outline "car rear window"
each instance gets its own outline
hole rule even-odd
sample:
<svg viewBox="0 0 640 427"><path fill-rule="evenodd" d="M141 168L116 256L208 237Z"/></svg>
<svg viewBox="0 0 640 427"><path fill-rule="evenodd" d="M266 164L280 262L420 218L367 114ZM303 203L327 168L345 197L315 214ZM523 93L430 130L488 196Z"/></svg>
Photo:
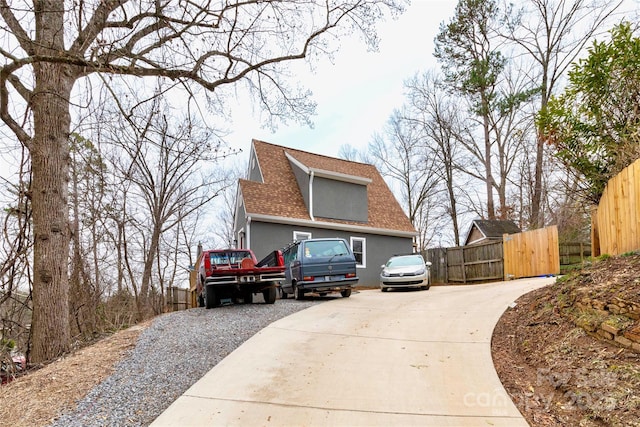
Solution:
<svg viewBox="0 0 640 427"><path fill-rule="evenodd" d="M348 248L343 240L328 240L326 241L311 241L305 242L305 251L304 255L313 257L324 256L345 255L349 253Z"/></svg>

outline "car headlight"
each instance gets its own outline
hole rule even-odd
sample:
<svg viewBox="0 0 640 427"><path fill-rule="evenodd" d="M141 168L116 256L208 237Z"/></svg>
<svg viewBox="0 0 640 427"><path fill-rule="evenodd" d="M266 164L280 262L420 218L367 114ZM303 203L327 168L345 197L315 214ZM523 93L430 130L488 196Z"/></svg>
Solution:
<svg viewBox="0 0 640 427"><path fill-rule="evenodd" d="M390 276L389 275L388 271L386 270L382 270L381 275L381 276L386 277Z"/></svg>
<svg viewBox="0 0 640 427"><path fill-rule="evenodd" d="M424 268L419 270L418 270L413 274L418 275L423 275L425 273L425 269Z"/></svg>

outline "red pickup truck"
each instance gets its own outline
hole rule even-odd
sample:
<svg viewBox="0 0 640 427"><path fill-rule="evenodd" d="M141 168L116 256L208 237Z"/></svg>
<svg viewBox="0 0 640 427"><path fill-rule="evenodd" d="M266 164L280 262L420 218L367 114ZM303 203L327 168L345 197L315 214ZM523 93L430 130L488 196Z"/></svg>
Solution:
<svg viewBox="0 0 640 427"><path fill-rule="evenodd" d="M276 301L277 288L284 278L284 259L281 250L274 251L262 260L258 262L251 249L217 249L213 250L204 250L198 260L198 271L196 281L196 289L199 306L209 309L220 305L222 301L227 300L236 303L253 303L253 294L261 292L267 304L272 304Z"/></svg>

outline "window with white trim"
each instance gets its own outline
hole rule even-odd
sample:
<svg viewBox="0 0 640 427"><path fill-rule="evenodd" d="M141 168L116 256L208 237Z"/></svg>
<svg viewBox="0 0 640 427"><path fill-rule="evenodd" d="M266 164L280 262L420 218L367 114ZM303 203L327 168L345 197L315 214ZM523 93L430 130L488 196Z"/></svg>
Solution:
<svg viewBox="0 0 640 427"><path fill-rule="evenodd" d="M293 241L298 241L310 239L312 238L312 234L310 232L294 231L293 232Z"/></svg>
<svg viewBox="0 0 640 427"><path fill-rule="evenodd" d="M352 251L356 259L356 267L362 268L366 268L366 238L356 237L350 237L350 243Z"/></svg>

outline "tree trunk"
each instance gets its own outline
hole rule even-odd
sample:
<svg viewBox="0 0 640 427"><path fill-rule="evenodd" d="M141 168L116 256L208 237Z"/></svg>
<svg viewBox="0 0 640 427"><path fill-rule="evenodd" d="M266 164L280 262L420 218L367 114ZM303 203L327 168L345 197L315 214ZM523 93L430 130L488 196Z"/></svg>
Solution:
<svg viewBox="0 0 640 427"><path fill-rule="evenodd" d="M536 152L534 178L534 186L532 194L531 207L530 229L535 229L543 227L544 223L544 219L541 214L541 209L543 194L543 178L542 174L544 154L545 140L542 127L538 127L536 131ZM543 76L541 88L541 100L540 111L543 112L546 110L550 96L548 74L548 70L547 66L543 66Z"/></svg>
<svg viewBox="0 0 640 427"><path fill-rule="evenodd" d="M159 246L160 236L160 231L158 225L157 227L158 222L156 222L153 227L152 235L150 245L145 257L145 260L140 292L138 300L138 309L140 320L143 320L151 315L150 292L150 288L153 265L155 259L155 255Z"/></svg>
<svg viewBox="0 0 640 427"><path fill-rule="evenodd" d="M456 199L453 186L453 177L451 176L451 172L447 171L447 175L449 176L447 184L447 190L449 199L450 209L450 216L452 221L454 236L454 246L460 246L460 234L458 222L457 209ZM446 168L449 169L449 167Z"/></svg>
<svg viewBox="0 0 640 427"><path fill-rule="evenodd" d="M494 185L492 173L491 154L491 146L489 126L488 109L488 104L483 98L483 124L484 132L485 154L485 166L486 176L485 174L487 197L487 215L489 220L495 220L495 208L493 194L493 189Z"/></svg>
<svg viewBox="0 0 640 427"><path fill-rule="evenodd" d="M34 136L29 148L32 162L32 200L34 239L32 340L29 356L31 362L38 363L51 360L70 350L69 297L69 275L68 271L70 242L68 199L69 162L70 94L77 75L70 66L58 63L34 62L35 85L30 103L33 109ZM36 32L35 54L45 56L59 55L64 49L64 10L60 1L44 1L34 2Z"/></svg>
<svg viewBox="0 0 640 427"><path fill-rule="evenodd" d="M37 62L34 66L36 84L32 101L34 121L34 136L30 150L32 162L32 199L34 238L32 346L30 352L30 362L39 363L56 358L70 349L69 297L68 265L69 261L70 237L68 203L69 156L68 135L70 126L69 99L74 80L63 66Z"/></svg>

